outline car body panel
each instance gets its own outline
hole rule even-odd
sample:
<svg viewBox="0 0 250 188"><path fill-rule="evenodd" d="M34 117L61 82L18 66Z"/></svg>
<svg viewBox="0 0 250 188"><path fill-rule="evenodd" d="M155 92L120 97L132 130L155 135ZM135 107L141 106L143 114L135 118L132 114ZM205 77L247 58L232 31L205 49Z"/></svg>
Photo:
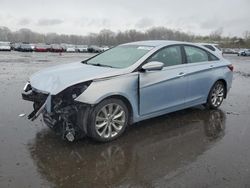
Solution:
<svg viewBox="0 0 250 188"><path fill-rule="evenodd" d="M133 111L133 117L138 118L138 100L139 96L138 89L138 79L139 75L135 71L135 73L126 74L107 78L94 80L86 90L79 96L75 99L76 101L89 104L94 105L98 103L104 99L113 96L120 96L126 98L129 102L132 107Z"/></svg>
<svg viewBox="0 0 250 188"><path fill-rule="evenodd" d="M101 67L89 65L82 63L76 62L78 63L72 63L48 68L43 70L36 73L31 76L30 80L31 86L38 90L49 93L53 95L57 94L68 87L73 85L94 79L113 76L121 74L121 70L120 72L119 69L113 69L105 67ZM40 81L43 80L42 82Z"/></svg>
<svg viewBox="0 0 250 188"><path fill-rule="evenodd" d="M123 69L117 69L113 68L89 65L80 62L57 66L43 70L33 75L30 79L31 86L39 91L48 93L51 95L56 95L65 89L74 85L88 81L92 81L86 90L75 99L75 101L94 106L104 99L113 96L119 96L125 98L131 106L133 115L131 123L154 117L200 104L205 103L209 92L214 83L218 80L223 79L227 84L227 90L230 89L232 82L232 73L227 66L231 64L222 57L219 57L220 60L197 63L184 64L166 67L161 70L155 71L142 72L140 67L150 56L162 48L171 45L191 45L201 48L218 57L215 53L202 46L190 43L171 41L142 41L140 42L127 43L122 45L139 45L152 47L152 49L131 66Z"/></svg>
<svg viewBox="0 0 250 188"><path fill-rule="evenodd" d="M140 87L140 115L147 115L147 114L163 110L164 109L186 104L185 103L187 88L187 80L185 76L181 75L186 69L184 65L178 65L171 67L166 67L159 71L150 71L140 74L140 84L139 89Z"/></svg>
<svg viewBox="0 0 250 188"><path fill-rule="evenodd" d="M222 64L221 62L215 61L209 61L211 62L207 62L195 63L187 64L186 69L186 75L188 82L188 88L186 102L187 106L192 105L206 103L208 94L214 83L218 80L224 80L227 82L227 86L231 86L232 79L232 75L230 70L228 69L227 64ZM228 72L231 74L226 74ZM226 89L229 90L229 88Z"/></svg>

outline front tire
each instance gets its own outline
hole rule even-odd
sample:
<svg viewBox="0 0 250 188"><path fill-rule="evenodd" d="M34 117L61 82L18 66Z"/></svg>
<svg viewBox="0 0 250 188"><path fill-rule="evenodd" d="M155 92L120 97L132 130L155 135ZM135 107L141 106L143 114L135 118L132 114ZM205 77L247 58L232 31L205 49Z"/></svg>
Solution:
<svg viewBox="0 0 250 188"><path fill-rule="evenodd" d="M128 124L129 114L128 108L127 107L123 101L118 99L111 98L109 99L104 100L95 106L93 108L90 114L89 122L88 127L88 135L92 138L97 141L104 142L112 141L113 140L120 136L125 130Z"/></svg>
<svg viewBox="0 0 250 188"><path fill-rule="evenodd" d="M210 91L208 97L207 101L206 106L208 109L217 109L222 103L226 93L226 91L224 83L221 81L217 81L213 86Z"/></svg>

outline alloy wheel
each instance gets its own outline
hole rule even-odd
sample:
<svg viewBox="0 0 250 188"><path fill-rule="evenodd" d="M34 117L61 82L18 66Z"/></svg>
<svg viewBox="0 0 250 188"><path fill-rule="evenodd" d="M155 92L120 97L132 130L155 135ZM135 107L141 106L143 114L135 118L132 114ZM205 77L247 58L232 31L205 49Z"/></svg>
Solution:
<svg viewBox="0 0 250 188"><path fill-rule="evenodd" d="M126 120L126 115L124 110L123 107L118 104L114 103L110 103L112 104L107 104L107 105L100 109L96 116L95 123L95 127L97 134L101 137L106 139L115 137L121 131L125 124Z"/></svg>
<svg viewBox="0 0 250 188"><path fill-rule="evenodd" d="M224 96L224 87L222 83L217 83L213 89L212 91L211 98L211 102L214 107L216 107L220 106L223 100Z"/></svg>

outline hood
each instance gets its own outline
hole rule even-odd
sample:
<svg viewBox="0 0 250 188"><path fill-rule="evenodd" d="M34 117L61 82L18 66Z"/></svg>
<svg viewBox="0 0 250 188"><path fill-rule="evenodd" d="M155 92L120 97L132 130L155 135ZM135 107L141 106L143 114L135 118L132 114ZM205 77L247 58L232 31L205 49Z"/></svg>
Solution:
<svg viewBox="0 0 250 188"><path fill-rule="evenodd" d="M96 66L84 64L80 62L76 62L78 63L71 63L47 68L32 75L30 79L31 86L36 89L43 92L49 93L53 95L57 94L68 87L69 87L76 84L96 79L114 76L121 74L121 69L117 69L106 67Z"/></svg>

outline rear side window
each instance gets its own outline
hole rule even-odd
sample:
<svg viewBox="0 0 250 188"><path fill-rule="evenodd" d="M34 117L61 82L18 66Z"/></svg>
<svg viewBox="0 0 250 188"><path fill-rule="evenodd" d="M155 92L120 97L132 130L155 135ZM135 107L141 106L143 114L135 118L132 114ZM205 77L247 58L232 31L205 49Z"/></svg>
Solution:
<svg viewBox="0 0 250 188"><path fill-rule="evenodd" d="M172 66L182 64L182 58L181 47L179 46L170 46L172 47L167 47L159 51L151 57L148 61L148 62L152 61L156 61L164 63L164 66Z"/></svg>
<svg viewBox="0 0 250 188"><path fill-rule="evenodd" d="M220 59L210 53L209 54L209 60L212 61L218 61Z"/></svg>
<svg viewBox="0 0 250 188"><path fill-rule="evenodd" d="M190 63L206 62L209 61L208 53L206 51L196 47L190 46L184 46L185 51L187 59L187 62Z"/></svg>
<svg viewBox="0 0 250 188"><path fill-rule="evenodd" d="M215 51L215 48L213 46L209 45L205 45L203 46L213 51Z"/></svg>

